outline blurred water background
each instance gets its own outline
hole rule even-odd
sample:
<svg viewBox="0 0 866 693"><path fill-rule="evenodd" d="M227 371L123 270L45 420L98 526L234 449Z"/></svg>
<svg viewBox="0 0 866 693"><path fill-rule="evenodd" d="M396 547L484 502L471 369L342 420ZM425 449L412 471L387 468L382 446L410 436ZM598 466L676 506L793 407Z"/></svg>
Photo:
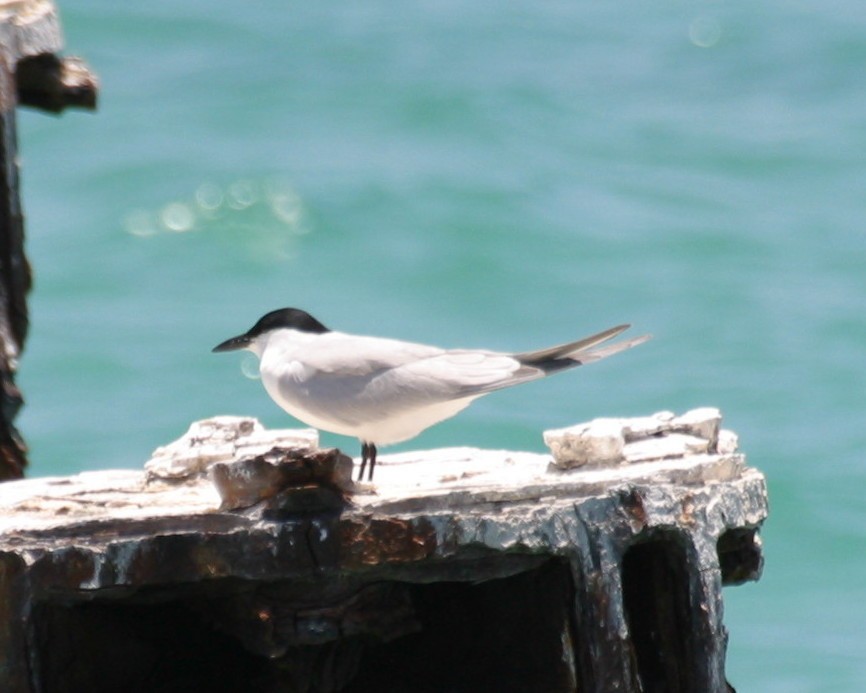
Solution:
<svg viewBox="0 0 866 693"><path fill-rule="evenodd" d="M226 413L255 415L274 428L295 424L266 397L242 357L209 354L211 347L277 306L302 306L334 328L453 346L524 350L568 340L625 320L656 336L648 345L579 371L489 397L401 448L464 445L542 450L541 430L594 418L717 405L752 463L768 475L772 513L764 531L766 566L761 582L726 590L729 678L741 693L854 692L866 689L866 410L866 11L855 0L696 3L667 0L652 3L395 1L122 3L82 0L60 3L69 54L83 54L102 79L99 113L22 114L20 132L29 256L35 269L32 328L18 379L28 402L18 422L31 447L32 476L141 465L153 448L181 435L191 420ZM327 435L323 439L356 454L357 442Z"/></svg>

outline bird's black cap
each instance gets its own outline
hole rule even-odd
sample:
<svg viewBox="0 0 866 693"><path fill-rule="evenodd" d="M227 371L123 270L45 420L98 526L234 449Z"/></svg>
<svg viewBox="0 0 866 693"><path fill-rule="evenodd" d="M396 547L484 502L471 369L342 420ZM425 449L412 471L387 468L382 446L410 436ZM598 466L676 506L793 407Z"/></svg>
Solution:
<svg viewBox="0 0 866 693"><path fill-rule="evenodd" d="M316 334L324 333L331 331L308 313L302 310L293 308L283 308L268 313L258 320L252 328L243 334L229 339L214 347L212 351L217 352L236 350L246 348L258 336L275 329L286 328Z"/></svg>

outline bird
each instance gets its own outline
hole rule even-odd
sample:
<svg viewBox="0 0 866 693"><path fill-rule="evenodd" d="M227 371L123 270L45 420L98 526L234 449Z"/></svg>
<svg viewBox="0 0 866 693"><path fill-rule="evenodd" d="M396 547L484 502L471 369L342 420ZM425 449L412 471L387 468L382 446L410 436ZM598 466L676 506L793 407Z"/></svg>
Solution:
<svg viewBox="0 0 866 693"><path fill-rule="evenodd" d="M457 414L478 398L501 389L528 382L581 365L597 361L647 341L651 334L600 346L631 327L624 323L576 341L533 351L512 353L475 349L449 349L380 337L355 335L329 329L309 313L298 308L283 308L266 313L248 330L213 347L213 353L246 349L257 355L262 383L274 402L298 420L314 428L359 439L362 453L359 480L363 480L365 468L369 462L368 482L372 480L379 447L412 439L424 430Z"/></svg>

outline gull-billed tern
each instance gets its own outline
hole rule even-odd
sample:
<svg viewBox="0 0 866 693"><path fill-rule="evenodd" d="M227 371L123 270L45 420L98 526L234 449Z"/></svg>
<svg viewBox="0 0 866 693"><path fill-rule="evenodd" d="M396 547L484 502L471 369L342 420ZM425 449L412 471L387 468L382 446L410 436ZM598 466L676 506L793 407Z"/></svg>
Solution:
<svg viewBox="0 0 866 693"><path fill-rule="evenodd" d="M285 308L267 313L246 332L216 345L214 352L248 349L259 357L262 382L270 397L288 413L311 427L358 438L362 444L361 480L369 460L369 477L372 481L378 447L411 439L429 427L451 417L485 394L599 360L647 341L650 334L598 347L630 327L622 324L580 340L540 350L513 354L473 349L447 349L384 338L354 335L330 330L304 310Z"/></svg>

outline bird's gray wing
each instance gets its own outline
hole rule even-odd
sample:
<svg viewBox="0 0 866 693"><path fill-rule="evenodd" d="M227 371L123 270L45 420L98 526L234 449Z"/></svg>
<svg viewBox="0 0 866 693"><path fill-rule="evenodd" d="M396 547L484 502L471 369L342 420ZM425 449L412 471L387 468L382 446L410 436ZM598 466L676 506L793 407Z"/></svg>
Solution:
<svg viewBox="0 0 866 693"><path fill-rule="evenodd" d="M630 325L620 325L579 340L539 350L510 355L505 353L464 350L450 350L404 366L419 376L440 381L443 394L446 389L449 396L456 399L478 396L499 389L538 379L554 372L597 361L650 340L650 334L596 348L599 345L621 334Z"/></svg>
<svg viewBox="0 0 866 693"><path fill-rule="evenodd" d="M322 375L332 374L339 377L370 377L376 374L444 353L443 349L426 345L381 338L352 336L338 333L331 333L323 336L303 354L303 365L311 373Z"/></svg>
<svg viewBox="0 0 866 693"><path fill-rule="evenodd" d="M538 368L525 366L513 356L504 353L475 350L450 350L404 365L396 372L405 374L404 380L416 382L418 386L435 392L437 397L442 400L479 396L491 391L541 377L544 373Z"/></svg>

